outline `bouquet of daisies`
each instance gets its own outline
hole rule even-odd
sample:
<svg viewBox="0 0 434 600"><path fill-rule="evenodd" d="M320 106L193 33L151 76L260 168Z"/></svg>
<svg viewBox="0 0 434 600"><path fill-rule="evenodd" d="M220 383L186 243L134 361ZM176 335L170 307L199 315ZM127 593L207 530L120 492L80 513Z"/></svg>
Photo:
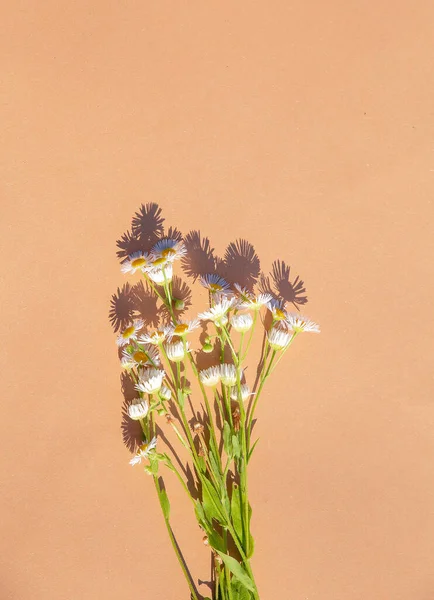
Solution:
<svg viewBox="0 0 434 600"><path fill-rule="evenodd" d="M252 438L255 411L265 384L300 332L319 332L318 326L308 319L285 311L285 305L266 293L257 294L237 284L231 285L215 273L201 277L201 283L209 292L209 306L192 320L180 320L179 315L184 307L182 300L174 297L172 281L175 262L186 255L187 249L181 239L161 238L149 253L135 252L124 260L120 269L127 274L139 274L143 276L168 316L167 321L154 330L145 330L143 319L134 319L117 337L122 366L127 369L137 392L137 397L128 407L128 417L139 422L144 433L130 464L140 466L152 477L172 545L186 579L193 600L200 599L193 580L184 562L170 524L170 505L168 495L160 476L165 468L172 471L190 500L205 542L212 554L212 600L247 600L260 599L251 565L254 543L251 531L251 508L248 495L248 465L256 445ZM177 461L158 444L157 428L171 428L189 462L194 479L193 487L187 480ZM254 333L260 327L264 341L253 389L246 382L244 369ZM193 331L203 327L203 344L196 350L192 347ZM197 362L198 355L209 354L210 366L200 369ZM192 420L193 396L197 393L200 399Z"/></svg>

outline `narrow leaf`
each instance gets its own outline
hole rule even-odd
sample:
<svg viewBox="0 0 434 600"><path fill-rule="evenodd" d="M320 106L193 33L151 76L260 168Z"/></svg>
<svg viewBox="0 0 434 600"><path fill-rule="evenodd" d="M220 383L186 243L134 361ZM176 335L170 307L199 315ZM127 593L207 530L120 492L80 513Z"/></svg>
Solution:
<svg viewBox="0 0 434 600"><path fill-rule="evenodd" d="M254 443L249 452L248 457L248 462L249 462L253 452L260 438L258 438Z"/></svg>
<svg viewBox="0 0 434 600"><path fill-rule="evenodd" d="M241 506L240 489L238 485L234 484L232 492L231 503L231 517L232 523L236 533L239 539L243 541L243 547L244 545L244 539L245 539L242 519Z"/></svg>
<svg viewBox="0 0 434 600"><path fill-rule="evenodd" d="M160 502L163 512L164 516L166 520L169 520L170 512L170 505L168 497L165 489L161 489L160 492Z"/></svg>
<svg viewBox="0 0 434 600"><path fill-rule="evenodd" d="M218 553L226 565L236 578L250 591L254 592L255 588L253 583L250 577L241 564L237 560L230 556L222 552L218 551Z"/></svg>

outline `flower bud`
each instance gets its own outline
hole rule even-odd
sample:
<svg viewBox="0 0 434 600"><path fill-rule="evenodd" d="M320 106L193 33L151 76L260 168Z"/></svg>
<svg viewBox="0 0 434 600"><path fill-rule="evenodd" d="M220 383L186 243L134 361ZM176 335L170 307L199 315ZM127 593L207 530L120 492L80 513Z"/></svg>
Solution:
<svg viewBox="0 0 434 600"><path fill-rule="evenodd" d="M174 298L174 308L177 310L183 310L185 307L185 302L181 299Z"/></svg>
<svg viewBox="0 0 434 600"><path fill-rule="evenodd" d="M202 347L202 351L206 353L211 353L213 350L213 346L209 343L205 343Z"/></svg>

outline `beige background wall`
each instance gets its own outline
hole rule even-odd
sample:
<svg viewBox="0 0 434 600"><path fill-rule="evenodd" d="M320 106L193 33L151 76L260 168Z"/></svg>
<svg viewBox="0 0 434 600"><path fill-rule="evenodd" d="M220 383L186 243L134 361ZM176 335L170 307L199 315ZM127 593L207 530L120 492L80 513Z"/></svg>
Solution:
<svg viewBox="0 0 434 600"><path fill-rule="evenodd" d="M261 439L252 468L251 484L257 551L253 562L263 599L279 597L297 600L428 600L434 598L434 410L432 358L433 236L433 7L431 1L325 2L84 2L5 2L2 19L1 272L2 365L0 599L187 599L185 586L170 548L149 479L128 466L129 454L122 442L120 374L108 313L111 296L124 281L116 257L116 243L142 202L159 202L168 225L202 231L221 256L228 243L242 237L253 243L265 272L280 257L306 282L308 302L304 310L322 324L321 336L303 336L262 400L258 430ZM174 526L194 575L208 578L208 557L181 495L173 485Z"/></svg>

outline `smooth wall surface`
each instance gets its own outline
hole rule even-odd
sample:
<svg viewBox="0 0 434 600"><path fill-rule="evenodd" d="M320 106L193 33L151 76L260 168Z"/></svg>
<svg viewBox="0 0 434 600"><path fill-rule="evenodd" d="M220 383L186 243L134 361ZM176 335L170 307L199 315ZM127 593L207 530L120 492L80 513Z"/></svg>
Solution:
<svg viewBox="0 0 434 600"><path fill-rule="evenodd" d="M149 477L128 466L130 455L122 442L120 371L109 314L111 297L125 282L116 257L116 244L142 203L158 202L168 226L201 231L221 257L228 243L243 237L254 246L266 274L276 258L291 266L290 280L303 279L308 301L301 309L322 324L322 334L301 337L268 389L259 408L259 443L250 474L256 544L254 566L262 599L321 600L431 600L434 596L434 512L433 251L434 136L432 2L277 1L271 2L49 2L16 1L3 6L1 46L1 272L2 363L0 597L5 600L187 598L187 590L171 550ZM195 578L209 578L209 558L187 504L170 480L175 531Z"/></svg>

